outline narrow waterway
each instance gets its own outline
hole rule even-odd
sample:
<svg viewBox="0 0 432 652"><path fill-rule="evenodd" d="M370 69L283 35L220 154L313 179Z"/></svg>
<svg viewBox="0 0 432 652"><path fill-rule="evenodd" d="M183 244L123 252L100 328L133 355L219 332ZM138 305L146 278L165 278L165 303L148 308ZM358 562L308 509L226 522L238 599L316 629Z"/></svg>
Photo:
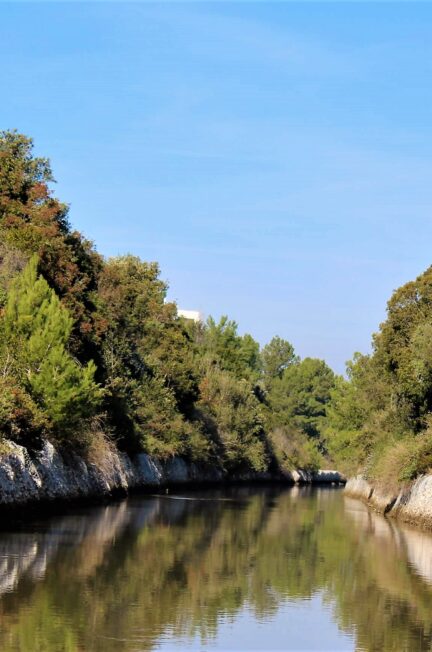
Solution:
<svg viewBox="0 0 432 652"><path fill-rule="evenodd" d="M28 522L0 534L0 649L4 652L110 652L160 650L377 650L411 651L432 649L432 535L396 524L368 510L359 502L346 498L338 488L242 488L179 493L166 496L136 496L109 506L78 509L64 516Z"/></svg>

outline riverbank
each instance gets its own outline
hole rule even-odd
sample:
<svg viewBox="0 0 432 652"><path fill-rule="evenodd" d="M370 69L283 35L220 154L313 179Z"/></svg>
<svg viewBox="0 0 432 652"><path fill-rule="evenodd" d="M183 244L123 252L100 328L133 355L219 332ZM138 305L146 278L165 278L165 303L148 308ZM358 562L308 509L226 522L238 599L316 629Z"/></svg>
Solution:
<svg viewBox="0 0 432 652"><path fill-rule="evenodd" d="M348 480L345 487L345 494L350 497L359 499L377 511L411 524L426 528L432 529L432 475L424 475L419 477L411 486L402 488L397 492L389 492L371 484L363 476L359 475Z"/></svg>
<svg viewBox="0 0 432 652"><path fill-rule="evenodd" d="M49 442L45 442L39 454L30 455L26 448L11 442L3 442L3 452L0 457L0 507L23 507L40 503L58 501L71 501L94 498L107 498L116 494L126 494L133 490L151 488L155 489L178 485L220 484L231 482L278 481L290 484L313 483L344 483L344 478L336 471L324 470L313 473L295 470L289 473L266 473L247 472L228 475L223 469L189 462L177 456L164 462L142 453L133 458L113 448L107 448L97 461L92 463L73 453L63 455Z"/></svg>

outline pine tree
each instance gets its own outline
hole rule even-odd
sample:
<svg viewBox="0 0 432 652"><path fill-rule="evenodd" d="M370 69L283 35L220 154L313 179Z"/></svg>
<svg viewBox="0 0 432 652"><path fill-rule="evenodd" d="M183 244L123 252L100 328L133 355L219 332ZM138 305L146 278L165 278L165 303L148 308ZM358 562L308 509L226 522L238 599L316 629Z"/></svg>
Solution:
<svg viewBox="0 0 432 652"><path fill-rule="evenodd" d="M84 368L71 356L66 347L73 329L73 320L53 290L37 270L38 260L37 256L33 256L24 270L15 280L9 292L4 318L4 339L16 362L16 374L34 399L48 415L58 435L72 430L79 421L94 414L100 401L102 392L94 380L95 366L92 361Z"/></svg>

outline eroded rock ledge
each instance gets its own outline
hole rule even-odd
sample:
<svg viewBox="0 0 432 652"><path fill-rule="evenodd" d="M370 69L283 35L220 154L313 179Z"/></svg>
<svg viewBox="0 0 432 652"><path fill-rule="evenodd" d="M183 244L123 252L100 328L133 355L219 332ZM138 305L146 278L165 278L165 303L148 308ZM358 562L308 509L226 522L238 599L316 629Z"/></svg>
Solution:
<svg viewBox="0 0 432 652"><path fill-rule="evenodd" d="M41 452L32 458L25 448L12 442L7 442L7 451L0 456L0 506L22 506L46 501L63 500L72 500L89 497L101 497L142 487L160 487L178 484L220 483L230 480L238 481L279 480L289 483L337 483L345 481L337 471L323 470L313 474L301 471L283 474L257 473L240 474L228 477L222 469L190 463L178 457L163 463L143 453L132 459L127 454L116 451L107 451L102 459L96 464L87 462L77 455L68 455L67 459L58 452L51 443L45 442Z"/></svg>
<svg viewBox="0 0 432 652"><path fill-rule="evenodd" d="M425 475L418 478L410 487L404 488L396 493L386 492L368 482L363 476L359 475L348 480L345 487L345 492L348 496L359 499L380 512L423 527L432 528L432 475Z"/></svg>

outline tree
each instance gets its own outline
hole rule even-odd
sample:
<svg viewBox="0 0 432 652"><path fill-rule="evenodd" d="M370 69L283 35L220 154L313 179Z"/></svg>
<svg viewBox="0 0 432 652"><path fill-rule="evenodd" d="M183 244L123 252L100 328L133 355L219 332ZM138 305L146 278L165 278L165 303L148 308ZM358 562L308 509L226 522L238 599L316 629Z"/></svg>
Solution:
<svg viewBox="0 0 432 652"><path fill-rule="evenodd" d="M12 282L19 272L23 270L28 261L28 257L20 252L19 250L9 247L3 243L0 243L0 310L3 308L7 301L7 295Z"/></svg>
<svg viewBox="0 0 432 652"><path fill-rule="evenodd" d="M371 449L371 441L366 435L363 429L371 412L371 404L368 400L367 389L365 382L367 377L371 380L370 368L370 357L357 354L347 365L348 380L341 376L336 378L334 387L331 391L329 404L326 409L325 432L326 447L339 469L350 473L365 461Z"/></svg>
<svg viewBox="0 0 432 652"><path fill-rule="evenodd" d="M91 243L83 238L80 233L71 230L68 219L68 207L53 196L49 186L54 180L48 159L33 156L33 140L15 131L2 131L0 135L0 241L10 249L20 252L27 258L36 253L39 258L39 267L44 277L70 312L74 321L71 343L72 350L84 361L94 357L98 326L94 320L94 302L101 257L95 252Z"/></svg>
<svg viewBox="0 0 432 652"><path fill-rule="evenodd" d="M275 378L281 378L285 369L291 365L299 362L299 358L294 354L294 348L291 343L275 335L268 344L264 346L261 352L261 360L265 383L268 388Z"/></svg>
<svg viewBox="0 0 432 652"><path fill-rule="evenodd" d="M404 423L406 428L418 431L422 426L424 416L432 410L432 376L427 370L432 363L427 360L429 356L427 330L432 320L432 267L430 267L414 281L405 284L394 292L387 305L387 319L381 324L379 333L373 337L374 357L381 370L381 374L387 378L388 385L392 387L394 405L398 408L400 420Z"/></svg>
<svg viewBox="0 0 432 652"><path fill-rule="evenodd" d="M11 366L15 375L37 403L45 411L54 427L57 437L62 437L64 432L70 433L84 419L93 415L99 405L102 393L100 387L94 382L95 366L91 361L84 367L74 360L67 350L67 345L73 328L73 320L45 279L37 273L38 256L32 256L27 266L11 285L2 326L3 331L1 339L3 347L3 356L8 354L13 361Z"/></svg>
<svg viewBox="0 0 432 652"><path fill-rule="evenodd" d="M351 472L359 468L370 476L381 479L393 477L393 482L411 479L430 463L431 431L429 426L432 407L432 350L431 345L432 327L432 267L415 280L404 285L394 292L387 305L387 318L380 326L379 332L373 336L373 353L369 356L356 355L347 368L349 382L338 381L327 413L326 436L328 449L340 467Z"/></svg>
<svg viewBox="0 0 432 652"><path fill-rule="evenodd" d="M250 383L245 379L238 379L231 373L212 366L203 378L200 385L200 399L197 405L208 431L212 434L214 440L219 449L219 456L229 470L245 468L251 468L257 471L263 471L267 466L268 461L265 443L264 420L262 407L253 392Z"/></svg>
<svg viewBox="0 0 432 652"><path fill-rule="evenodd" d="M159 277L159 268L157 264L144 262L131 254L107 260L101 272L99 282L99 319L106 324L102 344L102 358L105 372L104 379L107 388L106 405L119 440L128 448L152 441L151 450L156 450L155 438L160 437L161 451L168 435L162 435L162 427L146 429L144 425L144 414L159 413L159 422L174 423L173 434L177 433L178 452L184 445L182 440L183 416L190 416L193 411L193 404L198 394L198 380L194 365L193 344L182 321L178 319L175 305L165 302L167 286ZM175 451L175 436L163 450ZM151 431L153 439L146 435Z"/></svg>
<svg viewBox="0 0 432 652"><path fill-rule="evenodd" d="M248 333L241 337L238 333L238 326L235 321L229 320L227 316L222 316L218 323L210 316L207 321L202 335L201 350L204 357L218 365L223 369L231 372L238 377L253 378L257 379L259 370L259 345Z"/></svg>
<svg viewBox="0 0 432 652"><path fill-rule="evenodd" d="M134 383L131 399L133 406L134 423L136 436L142 449L160 459L164 459L177 455L182 455L194 460L206 461L211 451L209 439L203 434L199 423L186 420L179 411L173 391L163 383L162 378L145 376L140 382Z"/></svg>
<svg viewBox="0 0 432 652"><path fill-rule="evenodd" d="M324 419L326 415L326 409L335 380L334 373L323 360L306 358L300 362L289 366L284 371L282 377L275 380L269 395L269 402L272 413L271 421L274 426L283 425L289 425L298 427L309 437L319 438L321 433Z"/></svg>

